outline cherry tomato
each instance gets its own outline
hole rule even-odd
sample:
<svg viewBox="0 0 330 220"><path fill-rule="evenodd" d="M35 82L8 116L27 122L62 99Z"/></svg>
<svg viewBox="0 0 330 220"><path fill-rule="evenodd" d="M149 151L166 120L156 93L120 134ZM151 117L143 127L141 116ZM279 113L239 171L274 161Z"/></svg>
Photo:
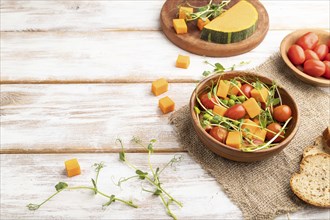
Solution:
<svg viewBox="0 0 330 220"><path fill-rule="evenodd" d="M243 84L240 88L240 90L244 93L247 98L250 98L251 96L251 90L255 89L253 88L254 87L248 84ZM238 96L244 95L240 92L239 91Z"/></svg>
<svg viewBox="0 0 330 220"><path fill-rule="evenodd" d="M210 100L207 93L206 93L204 94L200 97L200 100L204 107L208 109L213 109L215 104L212 102L216 102L215 98L212 95Z"/></svg>
<svg viewBox="0 0 330 220"><path fill-rule="evenodd" d="M325 56L329 53L329 49L327 45L323 44L319 44L321 45L318 45L314 48L314 52L317 54L320 60L324 60Z"/></svg>
<svg viewBox="0 0 330 220"><path fill-rule="evenodd" d="M330 61L330 53L328 53L325 57L325 59L323 60Z"/></svg>
<svg viewBox="0 0 330 220"><path fill-rule="evenodd" d="M327 45L330 52L330 38L327 42Z"/></svg>
<svg viewBox="0 0 330 220"><path fill-rule="evenodd" d="M301 46L304 50L309 49L314 49L316 46L319 40L317 35L316 34L312 32L308 32L299 38L296 42L297 45Z"/></svg>
<svg viewBox="0 0 330 220"><path fill-rule="evenodd" d="M280 124L276 123L272 123L267 126L268 131L269 130L273 132L271 132L267 131L266 135L266 139L269 140L271 140L282 128ZM279 141L283 140L283 138L279 136L274 140L274 143L281 142ZM280 135L284 136L284 131L282 131Z"/></svg>
<svg viewBox="0 0 330 220"><path fill-rule="evenodd" d="M227 137L228 131L225 129L221 127L213 127L210 131L210 135L216 139L217 140L223 143L225 143L225 141Z"/></svg>
<svg viewBox="0 0 330 220"><path fill-rule="evenodd" d="M325 72L325 64L321 61L315 60L309 59L311 60L307 60L304 64L304 73L305 73L311 76L316 77L322 76Z"/></svg>
<svg viewBox="0 0 330 220"><path fill-rule="evenodd" d="M325 73L321 76L327 79L330 79L330 61L323 61L324 65L325 63L326 68Z"/></svg>
<svg viewBox="0 0 330 220"><path fill-rule="evenodd" d="M320 59L316 52L315 52L312 50L308 49L304 51L305 55L305 60L312 59L316 60L320 60Z"/></svg>
<svg viewBox="0 0 330 220"><path fill-rule="evenodd" d="M236 120L243 118L246 114L246 111L242 104L237 104L233 106L229 108L228 108L224 115L226 117Z"/></svg>
<svg viewBox="0 0 330 220"><path fill-rule="evenodd" d="M292 113L291 108L289 106L285 105L282 105L275 107L273 113L273 117L279 122L284 122L286 121L291 117Z"/></svg>
<svg viewBox="0 0 330 220"><path fill-rule="evenodd" d="M288 57L293 64L296 65L300 65L300 64L304 63L305 59L305 54L303 48L298 45L295 44L291 46L288 51Z"/></svg>

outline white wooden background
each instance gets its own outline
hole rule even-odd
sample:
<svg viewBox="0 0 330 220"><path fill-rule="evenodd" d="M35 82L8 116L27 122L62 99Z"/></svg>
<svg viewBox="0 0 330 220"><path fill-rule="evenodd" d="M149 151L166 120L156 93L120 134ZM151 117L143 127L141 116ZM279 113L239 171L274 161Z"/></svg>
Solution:
<svg viewBox="0 0 330 220"><path fill-rule="evenodd" d="M164 186L176 197L184 203L184 208L173 210L180 219L242 219L241 211L224 195L220 185L184 152L177 142L173 129L168 123L168 115L162 115L157 106L159 97L154 97L150 91L150 82L161 77L167 77L171 83L167 94L175 100L177 109L186 104L203 70L211 68L202 61L219 62L226 66L245 61L251 61L243 69L257 66L278 50L281 41L285 35L298 28L318 28L329 29L330 23L329 1L262 1L270 15L270 29L264 41L252 52L229 58L207 58L190 54L171 44L160 31L159 16L164 0L133 0L129 1L109 0L90 1L14 0L1 0L1 15L1 196L0 219L151 219L168 218L160 201L137 189L133 183L126 184L123 190L119 190L114 186L105 192L116 192L118 196L132 199L140 205L140 209L132 209L120 204L115 204L104 210L100 207L104 200L85 192L66 192L51 201L35 212L28 211L25 205L31 202L37 203L50 194L58 180L76 184L89 184L90 178L94 176L91 165L96 162L104 161L108 165L100 176L100 188L112 186L111 177L129 176L132 172L118 161L118 149L115 145L115 139L120 136L126 143L134 135L146 140L156 138L159 142L153 160L156 165L163 165L176 153L184 154L184 159L174 172L170 169L164 173ZM312 208L289 215L291 219L330 219L330 210ZM82 175L67 179L63 170L63 161L77 156L82 168ZM137 165L144 167L147 155L141 148L128 144L128 157ZM191 64L188 70L175 68L174 64L178 54L188 54L191 58ZM285 214L278 219L288 219Z"/></svg>

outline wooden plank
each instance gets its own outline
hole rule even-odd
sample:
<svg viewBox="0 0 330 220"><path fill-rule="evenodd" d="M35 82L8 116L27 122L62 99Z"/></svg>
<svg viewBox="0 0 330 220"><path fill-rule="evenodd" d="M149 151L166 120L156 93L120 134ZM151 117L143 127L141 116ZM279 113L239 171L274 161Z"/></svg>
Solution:
<svg viewBox="0 0 330 220"><path fill-rule="evenodd" d="M117 180L121 177L126 177L134 175L133 171L120 162L117 154L73 154L41 155L19 155L1 155L1 204L0 215L1 219L89 219L170 219L166 214L160 200L141 190L140 180L133 180L123 184L121 189L115 186L111 181L112 177ZM184 152L183 161L174 168L169 167L162 175L163 186L171 195L183 203L183 208L179 209L172 205L173 211L179 219L241 219L242 215L239 209L231 203L227 196L223 193L219 184ZM29 211L25 206L30 203L38 203L42 201L55 191L54 185L60 181L67 182L70 186L91 185L90 179L95 177L95 173L92 164L104 161L106 166L99 176L99 189L107 193L126 199L131 199L141 207L134 209L117 202L104 209L100 206L108 200L96 195L92 192L78 191L63 192L52 199L37 211ZM329 215L329 210L323 209L309 208L290 215L290 219L326 219ZM72 158L78 158L82 171L81 175L71 178L66 177L64 173L64 161ZM127 154L128 161L144 170L147 170L147 154ZM172 158L174 154L154 154L151 158L154 167L162 167ZM288 219L285 214L277 219ZM146 183L143 187L149 187Z"/></svg>
<svg viewBox="0 0 330 220"><path fill-rule="evenodd" d="M117 0L106 1L102 0L94 1L65 1L43 0L24 1L16 0L2 0L0 9L1 15L1 31L97 31L120 30L160 30L159 19L160 10L164 2L163 0L153 1L144 0L136 1L121 1ZM265 6L270 16L270 29L274 30L285 29L293 29L317 27L322 28L327 28L330 26L329 19L329 2L320 0L311 2L309 1L265 1L261 1ZM126 17L131 19L122 19Z"/></svg>
<svg viewBox="0 0 330 220"><path fill-rule="evenodd" d="M291 31L271 31L257 48L248 53L229 58L207 58L188 53L170 43L161 32L123 32L59 33L46 33L42 32L34 33L1 33L1 83L89 83L116 82L149 82L160 77L165 77L174 82L195 82L202 79L202 71L214 69L203 62L206 60L212 63L221 62L226 68L244 61L250 61L249 65L237 69L244 69L251 68L260 64L279 49L280 41ZM191 62L189 69L175 68L175 62L178 54L190 54ZM139 41L135 40L139 35Z"/></svg>
<svg viewBox="0 0 330 220"><path fill-rule="evenodd" d="M158 107L158 100L166 95L170 97L176 102L176 110L188 103L195 84L170 84L168 93L155 97L151 92L151 83L145 84L75 84L53 85L1 85L1 153L37 153L82 152L118 152L120 146L115 146L115 140L120 137L127 142L134 136L138 136L146 141L155 138L161 142L156 146L159 151L183 151L177 144L172 125L167 124L169 114L163 115ZM129 144L130 152L145 151L142 147Z"/></svg>

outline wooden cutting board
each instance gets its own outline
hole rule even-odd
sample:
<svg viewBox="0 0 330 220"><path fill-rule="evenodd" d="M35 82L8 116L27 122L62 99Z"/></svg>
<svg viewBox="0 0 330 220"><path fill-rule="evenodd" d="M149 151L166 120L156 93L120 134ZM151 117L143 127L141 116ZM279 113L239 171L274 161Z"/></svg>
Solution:
<svg viewBox="0 0 330 220"><path fill-rule="evenodd" d="M188 33L186 34L177 35L173 27L172 19L177 18L178 10L178 6L184 3L188 1L183 0L167 0L164 4L162 8L160 17L162 30L168 39L173 43L179 47L183 49L192 53L205 56L216 57L227 57L237 55L248 52L253 49L260 44L266 35L268 31L269 27L269 19L268 14L266 10L262 4L257 0L249 0L250 3L254 5L258 12L259 16L256 30L254 34L248 38L242 41L236 43L226 44L218 44L210 42L205 41L200 38L200 32L196 25L196 21L188 22ZM188 0L191 5L198 6L202 6L207 4L210 0ZM229 9L240 0L232 0L228 6ZM215 1L213 2L217 3L220 1Z"/></svg>

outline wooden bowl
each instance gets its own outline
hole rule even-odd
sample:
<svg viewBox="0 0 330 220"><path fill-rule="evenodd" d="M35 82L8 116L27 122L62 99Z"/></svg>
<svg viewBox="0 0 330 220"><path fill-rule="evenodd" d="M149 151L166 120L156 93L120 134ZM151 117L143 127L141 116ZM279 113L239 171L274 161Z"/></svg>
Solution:
<svg viewBox="0 0 330 220"><path fill-rule="evenodd" d="M324 30L320 29L302 29L293 32L286 36L282 41L280 47L280 52L282 57L284 61L287 65L292 71L293 74L298 78L304 82L315 86L328 87L330 86L330 80L322 77L313 77L299 70L296 66L292 64L287 55L287 53L291 45L293 45L297 40L297 39L303 35L308 32L313 32L317 34L319 38L319 43L326 43L330 38L330 33Z"/></svg>
<svg viewBox="0 0 330 220"><path fill-rule="evenodd" d="M196 25L196 22L190 22L187 24L189 33L177 35L173 27L173 19L177 17L178 9L178 5L188 1L184 0L167 0L163 5L160 16L161 27L164 34L172 43L189 52L199 55L213 57L226 57L233 56L245 53L257 47L264 39L269 29L269 17L265 8L259 0L248 0L257 10L259 16L257 24L257 28L254 34L246 39L239 42L228 44L218 44L200 39L200 32ZM210 0L188 0L189 3L196 6L202 6L207 4ZM230 8L240 0L232 0L227 7ZM220 0L215 0L214 3L218 3Z"/></svg>
<svg viewBox="0 0 330 220"><path fill-rule="evenodd" d="M285 148L288 145L295 135L298 129L299 121L299 115L298 108L294 100L284 88L279 88L279 92L281 96L283 104L290 106L292 113L292 117L293 117L288 126L284 140L273 147L263 150L252 152L244 152L238 149L229 146L225 144L220 142L215 139L203 129L198 120L194 111L194 106L198 105L196 99L196 94L198 94L202 91L208 86L211 86L212 82L216 83L220 75L213 75L200 82L196 88L193 92L191 96L190 103L190 116L193 122L193 126L196 133L199 138L207 148L216 154L222 157L232 160L242 162L251 162L263 160L275 155ZM272 84L272 80L266 77L250 72L236 71L232 71L220 76L223 79L229 80L237 76L241 76L249 78L257 78L261 81L265 83L270 85Z"/></svg>

